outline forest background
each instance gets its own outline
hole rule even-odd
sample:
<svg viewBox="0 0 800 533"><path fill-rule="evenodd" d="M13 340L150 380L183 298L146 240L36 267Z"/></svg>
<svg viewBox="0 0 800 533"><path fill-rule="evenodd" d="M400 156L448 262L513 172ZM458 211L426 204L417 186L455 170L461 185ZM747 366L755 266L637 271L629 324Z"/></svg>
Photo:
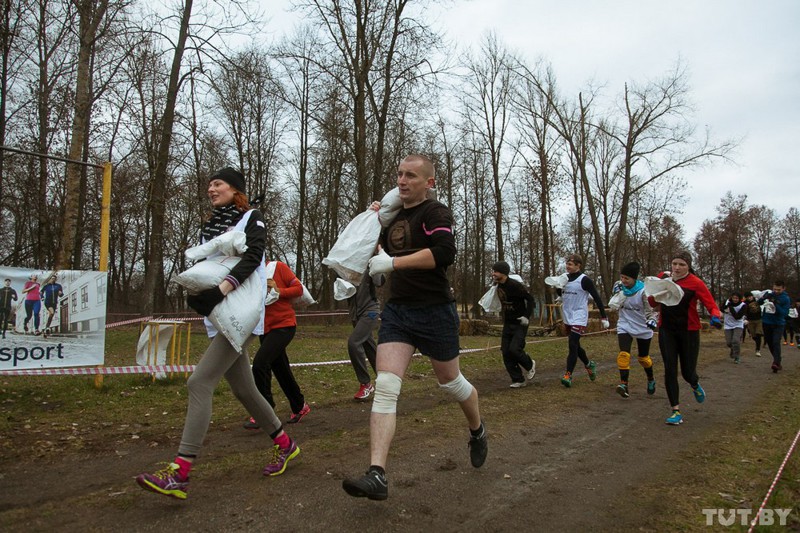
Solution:
<svg viewBox="0 0 800 533"><path fill-rule="evenodd" d="M185 293L168 280L188 266L182 252L197 241L198 229L209 210L205 192L209 175L228 164L245 172L250 199L258 199L268 225L267 257L287 261L319 301L319 309L333 309L333 273L319 265L349 220L394 186L396 163L409 152L425 153L437 161L437 197L453 209L459 253L450 274L463 314L480 315L476 302L486 289L493 261L507 259L541 302L551 301L543 277L562 272L564 254L578 252L606 298L622 264L637 259L646 275L667 268L671 254L684 247L695 252L695 268L720 301L731 291L768 288L776 276L786 280L790 294L800 294L800 212L793 207L783 214L766 205L750 205L747 196L724 192L696 233L688 236L681 220L687 180L699 168L735 162L738 139L719 139L695 121L688 65L679 58L661 77L631 80L617 88L588 83L576 92L563 90L547 58L532 62L510 49L496 33L486 33L476 47L447 42L425 14L432 2L425 0L299 0L292 3L303 22L272 40L267 14L258 2L179 1L155 6L132 0L10 0L3 2L0 35L0 145L14 150L0 150L0 264L38 269L96 269L98 265L102 176L95 168L32 155L47 154L73 161L113 164L108 291L108 313L167 313L185 310Z"/></svg>

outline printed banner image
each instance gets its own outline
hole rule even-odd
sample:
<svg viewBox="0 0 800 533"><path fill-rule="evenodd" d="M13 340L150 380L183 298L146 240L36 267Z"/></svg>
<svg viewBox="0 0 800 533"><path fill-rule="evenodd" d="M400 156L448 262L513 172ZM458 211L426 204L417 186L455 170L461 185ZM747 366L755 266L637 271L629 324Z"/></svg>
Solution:
<svg viewBox="0 0 800 533"><path fill-rule="evenodd" d="M0 371L28 369L100 365L104 363L107 272L64 270L56 271L24 269L0 265Z"/></svg>

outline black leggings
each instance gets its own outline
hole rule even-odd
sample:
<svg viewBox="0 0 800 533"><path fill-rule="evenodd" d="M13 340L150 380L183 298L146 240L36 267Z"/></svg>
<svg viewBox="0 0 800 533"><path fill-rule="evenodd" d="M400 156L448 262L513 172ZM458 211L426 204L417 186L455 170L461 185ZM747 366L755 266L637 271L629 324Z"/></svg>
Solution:
<svg viewBox="0 0 800 533"><path fill-rule="evenodd" d="M699 380L696 370L699 351L699 331L675 330L667 329L662 327L659 331L659 344L664 365L665 385L670 405L674 407L679 405L678 364L680 363L682 378L695 389Z"/></svg>
<svg viewBox="0 0 800 533"><path fill-rule="evenodd" d="M589 360L584 349L580 345L581 334L571 331L569 331L568 340L569 351L567 359L567 372L572 373L577 363L579 358L585 366L589 364Z"/></svg>
<svg viewBox="0 0 800 533"><path fill-rule="evenodd" d="M252 370L256 385L259 391L273 408L275 407L271 386L273 373L289 402L293 413L300 413L305 403L304 397L295 379L290 366L286 349L295 335L296 327L292 326L270 330L267 334L260 336L261 344L254 358Z"/></svg>

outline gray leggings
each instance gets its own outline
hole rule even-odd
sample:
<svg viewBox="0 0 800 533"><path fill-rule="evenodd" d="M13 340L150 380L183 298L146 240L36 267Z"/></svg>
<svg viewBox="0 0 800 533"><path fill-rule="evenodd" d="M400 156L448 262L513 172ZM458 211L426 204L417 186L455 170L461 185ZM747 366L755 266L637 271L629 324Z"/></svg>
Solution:
<svg viewBox="0 0 800 533"><path fill-rule="evenodd" d="M281 423L273 410L264 397L257 390L251 369L249 357L245 349L239 354L222 334L218 334L213 339L188 380L189 401L183 433L178 453L185 456L196 457L200 450L211 420L213 392L223 375L228 382L233 393L264 431L265 436L273 435L281 429ZM245 343L245 348L255 336L251 336Z"/></svg>

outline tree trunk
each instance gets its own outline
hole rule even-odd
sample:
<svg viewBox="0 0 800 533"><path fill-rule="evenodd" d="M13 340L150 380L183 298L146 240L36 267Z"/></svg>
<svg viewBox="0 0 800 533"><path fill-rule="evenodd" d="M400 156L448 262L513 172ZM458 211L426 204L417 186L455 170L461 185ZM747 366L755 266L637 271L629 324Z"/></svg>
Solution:
<svg viewBox="0 0 800 533"><path fill-rule="evenodd" d="M180 71L191 19L193 0L185 0L182 14L178 39L176 43L170 74L164 113L162 117L161 138L159 143L155 170L151 190L150 205L152 216L152 224L149 239L150 247L147 259L143 292L145 296L144 314L149 315L162 307L165 300L163 292L163 266L164 244L165 204L164 198L166 191L167 174L177 98L179 89Z"/></svg>

